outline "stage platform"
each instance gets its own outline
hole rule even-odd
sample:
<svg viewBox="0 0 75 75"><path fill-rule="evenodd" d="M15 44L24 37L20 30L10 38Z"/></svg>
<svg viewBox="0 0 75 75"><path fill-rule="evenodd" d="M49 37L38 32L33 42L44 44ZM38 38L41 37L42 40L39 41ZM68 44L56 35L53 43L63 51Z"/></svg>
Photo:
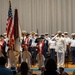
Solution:
<svg viewBox="0 0 75 75"><path fill-rule="evenodd" d="M65 69L64 69L69 75L73 75L72 74L75 69L75 64L72 65L72 62L71 62L64 64L64 66ZM41 71L39 70L38 69L38 64L34 65L31 65L30 69L31 68L33 72L33 74L40 75ZM57 70L58 72L58 69Z"/></svg>

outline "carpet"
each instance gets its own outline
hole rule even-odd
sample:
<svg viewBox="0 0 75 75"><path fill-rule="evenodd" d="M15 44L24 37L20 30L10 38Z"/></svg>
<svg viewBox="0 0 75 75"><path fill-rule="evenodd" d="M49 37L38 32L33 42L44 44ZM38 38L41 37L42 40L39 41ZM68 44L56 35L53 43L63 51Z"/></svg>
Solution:
<svg viewBox="0 0 75 75"><path fill-rule="evenodd" d="M67 72L73 72L75 69L75 68L64 68L64 71Z"/></svg>
<svg viewBox="0 0 75 75"><path fill-rule="evenodd" d="M75 68L64 68L64 71L67 72L73 72L75 69ZM38 68L31 68L31 70L35 71L39 71ZM59 69L56 70L59 71Z"/></svg>

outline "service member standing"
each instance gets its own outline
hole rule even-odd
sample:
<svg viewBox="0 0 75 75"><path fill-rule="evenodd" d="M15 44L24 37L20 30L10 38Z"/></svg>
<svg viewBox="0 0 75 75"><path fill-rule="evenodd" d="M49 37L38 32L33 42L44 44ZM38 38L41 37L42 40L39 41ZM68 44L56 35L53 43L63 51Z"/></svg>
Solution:
<svg viewBox="0 0 75 75"><path fill-rule="evenodd" d="M72 56L72 64L75 64L75 33L70 34L72 35L71 42L70 40L70 45Z"/></svg>
<svg viewBox="0 0 75 75"><path fill-rule="evenodd" d="M66 57L65 62L68 62L69 61L69 57L70 47L70 37L68 36L68 32L64 32L64 36L66 43L66 51L65 55Z"/></svg>
<svg viewBox="0 0 75 75"><path fill-rule="evenodd" d="M59 31L58 30L57 37L55 37L56 42L56 46L57 58L57 66L59 67L63 67L65 60L65 55L66 47L66 43L64 37L62 37L62 33L63 32Z"/></svg>

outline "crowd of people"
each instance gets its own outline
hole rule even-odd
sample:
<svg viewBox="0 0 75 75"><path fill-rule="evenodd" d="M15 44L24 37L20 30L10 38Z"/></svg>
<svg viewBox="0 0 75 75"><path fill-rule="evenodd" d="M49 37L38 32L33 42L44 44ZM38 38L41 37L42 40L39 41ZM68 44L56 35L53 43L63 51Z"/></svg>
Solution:
<svg viewBox="0 0 75 75"><path fill-rule="evenodd" d="M16 70L13 68L10 69L6 68L5 63L6 65L6 58L3 56L1 56L0 59L0 75L36 75L38 74L33 74L33 73L32 69L31 71L27 63L26 62L22 62L21 64ZM41 74L38 75L70 75L66 72L65 72L63 67L60 67L58 71L57 70L57 65L54 59L50 58L49 58L46 63L45 66L46 67L41 67ZM74 73L72 74L74 75Z"/></svg>
<svg viewBox="0 0 75 75"><path fill-rule="evenodd" d="M24 31L23 30L22 35L20 39L20 43L21 49L20 51L15 49L15 40L12 38L8 39L10 38L8 38L6 33L3 34L5 35L1 35L0 38L0 57L3 56L6 58L8 65L8 67L13 67L17 66L17 64L22 62L26 62L28 63L28 67L32 66L30 65L35 65L37 61L39 68L40 70L42 66L43 67L44 67L47 59L49 57L53 59L57 62L57 66L58 68L60 67L64 67L65 59L65 57L66 55L68 60L69 58L69 54L71 51L72 57L72 64L75 64L75 33L72 33L71 36L72 36L71 39L68 35L68 32L61 33L63 32L59 31L55 34L52 34L50 38L48 34L48 33L40 35L37 32L36 34L33 30L31 33L26 33L28 32ZM17 52L17 61L16 58L15 53Z"/></svg>

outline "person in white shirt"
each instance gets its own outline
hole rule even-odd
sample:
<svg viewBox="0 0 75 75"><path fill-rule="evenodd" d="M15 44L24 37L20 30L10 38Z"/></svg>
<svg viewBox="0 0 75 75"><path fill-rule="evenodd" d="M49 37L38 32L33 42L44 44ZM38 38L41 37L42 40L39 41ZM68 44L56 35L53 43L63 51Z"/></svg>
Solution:
<svg viewBox="0 0 75 75"><path fill-rule="evenodd" d="M49 43L49 47L51 59L52 57L55 61L55 53L56 41L54 40L50 40ZM51 38L54 37L54 34L52 34Z"/></svg>
<svg viewBox="0 0 75 75"><path fill-rule="evenodd" d="M26 38L26 34L27 32L23 30L21 34L22 35L21 39L24 40Z"/></svg>
<svg viewBox="0 0 75 75"><path fill-rule="evenodd" d="M31 60L32 58L31 62L33 66L34 65L36 64L36 47L37 43L35 42L36 38L35 36L35 32L33 32L31 33L30 44L30 49L29 49L32 56Z"/></svg>
<svg viewBox="0 0 75 75"><path fill-rule="evenodd" d="M45 33L45 39L48 40L49 43L50 38L48 33Z"/></svg>
<svg viewBox="0 0 75 75"><path fill-rule="evenodd" d="M70 45L72 56L72 64L75 64L75 33L70 34L72 35L71 42L70 40Z"/></svg>
<svg viewBox="0 0 75 75"><path fill-rule="evenodd" d="M8 45L9 38L7 37L7 33L4 33L4 40L6 43L5 52L7 52L8 48L7 43Z"/></svg>
<svg viewBox="0 0 75 75"><path fill-rule="evenodd" d="M56 47L57 57L57 63L58 69L60 67L64 67L65 57L66 45L66 43L64 37L62 37L62 32L60 31L58 31L57 37L55 36L56 43Z"/></svg>
<svg viewBox="0 0 75 75"><path fill-rule="evenodd" d="M70 48L70 37L68 36L68 32L64 32L64 36L66 43L66 51L65 55L66 57L65 61L68 62L69 58L69 54Z"/></svg>
<svg viewBox="0 0 75 75"><path fill-rule="evenodd" d="M25 41L27 32L23 30L21 34L20 42L21 44L20 51L23 51L25 49L23 48ZM22 54L22 53L21 52L21 54Z"/></svg>

